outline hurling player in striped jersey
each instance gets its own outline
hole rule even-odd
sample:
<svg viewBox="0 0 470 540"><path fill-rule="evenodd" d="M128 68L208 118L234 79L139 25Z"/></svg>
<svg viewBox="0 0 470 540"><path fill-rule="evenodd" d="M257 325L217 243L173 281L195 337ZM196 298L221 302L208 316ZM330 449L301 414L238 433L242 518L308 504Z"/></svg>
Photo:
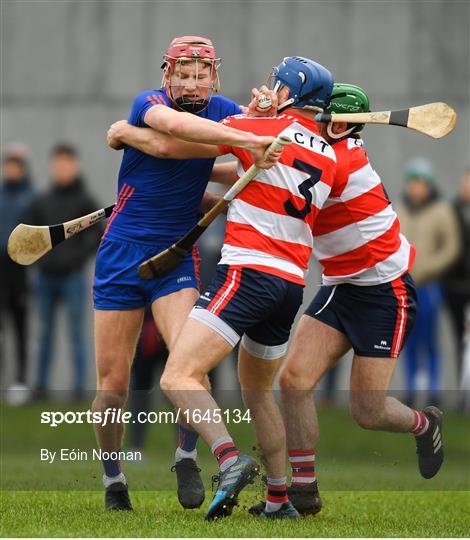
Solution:
<svg viewBox="0 0 470 540"><path fill-rule="evenodd" d="M354 352L350 386L350 411L357 423L365 429L411 433L416 439L419 469L423 478L432 478L439 470L443 461L442 432L442 412L430 405L423 410L413 410L387 394L398 356L412 327L417 308L414 282L409 274L414 258L414 249L400 232L398 220L378 175L370 166L359 135L363 125L330 122L320 132L333 147L337 158L337 172L334 186L313 227L314 243L313 253L323 266L323 284L298 324L280 375L280 385L283 399L289 458L292 469L292 483L288 490L289 498L301 514L315 514L322 508L315 473L315 451L319 429L312 391L322 377L351 348ZM369 112L369 100L363 89L354 85L337 83L334 88L327 112ZM259 505L251 510L259 511Z"/></svg>
<svg viewBox="0 0 470 540"><path fill-rule="evenodd" d="M220 261L213 282L199 298L187 321L169 358L161 382L162 388L177 408L204 412L202 420L191 418L191 423L209 445L219 465L219 486L206 514L208 520L230 515L239 493L252 480L259 468L251 456L240 453L223 423L210 420L218 406L201 384L206 373L218 364L241 339L238 369L245 402L251 411L260 448L266 465L268 493L260 515L270 519L295 519L299 517L287 496L285 461L285 435L282 417L271 390L274 377L284 357L293 321L302 301L304 278L312 248L311 226L330 190L335 176L336 162L332 148L320 137L314 116L328 101L333 84L331 73L321 65L303 57L287 57L275 70L276 87L289 109L289 113L267 118L251 118L241 115L226 119L222 123L247 131L289 136L293 143L285 148L279 161L273 169L258 174L232 201L228 211L226 233ZM239 159L239 175L250 166L252 161L247 154L232 147L220 146L221 154L232 153Z"/></svg>
<svg viewBox="0 0 470 540"><path fill-rule="evenodd" d="M214 155L201 159L164 160L165 156L154 157L125 145L118 181L118 199L97 253L93 292L95 315L95 339L97 374L97 391L93 406L94 412L123 407L127 396L131 365L142 324L145 305L151 305L153 316L170 352L198 294L197 253L189 254L177 269L163 278L145 281L138 277L138 266L156 252L173 243L197 222L199 208L214 162ZM275 163L263 157L265 149L275 138L269 136L258 136L218 124L221 119L242 112L241 106L222 96L210 94L218 88L218 59L211 41L196 35L173 39L164 57L162 87L141 92L134 100L129 117L129 123L186 140L244 147L261 167L269 167ZM179 424L179 443L175 457L179 501L186 508L198 508L204 500L204 489L195 459L197 435L191 427ZM114 510L132 510L126 478L117 459L103 460L106 508ZM105 426L95 425L96 436L101 449L112 454L120 449L123 436L123 423L116 422Z"/></svg>
<svg viewBox="0 0 470 540"><path fill-rule="evenodd" d="M333 149L320 137L314 115L326 105L333 85L331 74L323 66L302 57L288 57L274 70L278 93L269 93L275 108L278 95L286 106L292 105L287 114L264 119L237 116L224 120L224 124L256 133L286 134L294 143L285 148L278 165L267 174L261 173L234 199L229 207L225 240L215 279L198 301L178 339L175 350L170 356L160 385L179 409L207 411L210 415L215 403L201 385L204 375L221 361L242 337L239 358L239 376L246 405L251 409L259 444L266 462L268 494L259 514L272 519L299 517L286 496L285 439L283 421L272 392L272 382L285 354L291 325L301 303L304 278L312 248L311 226L328 195L335 175L336 165ZM239 491L253 479L257 466L252 457L240 454L224 425L203 418L202 422L191 422L211 447L220 467L220 484L205 518L212 519L230 515ZM149 131L122 124L117 128L125 142L150 153ZM154 149L160 148L179 158L184 151L205 152L202 148L191 150L190 146L170 141L161 147L154 138ZM248 155L231 147L219 147L219 153L234 153L240 160L238 174L249 167L251 161Z"/></svg>

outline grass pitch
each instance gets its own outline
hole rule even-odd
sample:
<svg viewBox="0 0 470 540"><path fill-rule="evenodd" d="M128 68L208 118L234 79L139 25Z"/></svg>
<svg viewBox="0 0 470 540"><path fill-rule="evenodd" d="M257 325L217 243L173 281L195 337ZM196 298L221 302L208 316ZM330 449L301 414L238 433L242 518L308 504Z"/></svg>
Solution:
<svg viewBox="0 0 470 540"><path fill-rule="evenodd" d="M134 512L128 513L104 512L103 507L103 496L99 492L77 492L15 492L3 493L1 498L2 516L0 529L3 536L64 537L76 536L85 537L272 537L353 537L357 536L400 537L466 537L470 528L468 510L470 503L469 492L325 492L323 496L325 506L319 515L292 522L269 521L249 516L244 506L259 501L253 492L244 492L241 496L243 506L238 507L230 518L214 522L204 522L204 510L181 510L174 492L132 492Z"/></svg>
<svg viewBox="0 0 470 540"><path fill-rule="evenodd" d="M324 506L319 515L294 522L272 522L249 516L247 508L262 498L262 483L242 492L239 506L230 518L217 522L204 522L204 513L211 499L210 476L216 472L215 462L203 443L199 443L199 460L206 488L206 500L200 510L181 510L176 496L174 474L170 473L176 440L174 427L170 425L150 426L145 459L140 463L126 463L124 467L131 489L134 513L112 513L104 511L100 463L87 461L47 464L39 460L39 448L92 448L95 444L91 425L41 426L39 419L41 410L54 410L57 406L44 405L11 409L2 405L0 528L0 536L67 537L179 537L346 537L357 536L402 537L467 536L470 528L470 424L467 417L446 413L444 427L445 461L442 469L434 479L426 482L418 473L413 437L406 435L369 432L359 429L344 410L328 409L319 411L321 438L317 453L317 469ZM228 425L242 451L255 454L253 429L251 425Z"/></svg>

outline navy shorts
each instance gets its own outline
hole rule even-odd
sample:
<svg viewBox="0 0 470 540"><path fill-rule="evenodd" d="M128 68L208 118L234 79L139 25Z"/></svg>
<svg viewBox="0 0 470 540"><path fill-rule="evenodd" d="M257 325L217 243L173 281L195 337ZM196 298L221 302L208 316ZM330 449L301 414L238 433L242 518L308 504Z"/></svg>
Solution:
<svg viewBox="0 0 470 540"><path fill-rule="evenodd" d="M292 325L302 303L303 293L303 286L260 271L240 266L218 265L215 277L205 293L200 296L190 315L210 327L222 336L234 347L243 335L242 345L253 355L265 359L277 359L285 354Z"/></svg>
<svg viewBox="0 0 470 540"><path fill-rule="evenodd" d="M406 274L390 282L374 286L361 286L349 284L342 284L334 286L322 286L304 314L315 318L345 334L351 343L355 353L360 356L397 358L413 326L417 310L417 300L415 284L410 274Z"/></svg>
<svg viewBox="0 0 470 540"><path fill-rule="evenodd" d="M196 250L186 256L179 266L172 272L161 278L146 280L141 279L138 274L139 265L157 253L165 249L169 246L151 246L111 239L105 237L102 241L97 254L94 278L93 290L94 308L100 310L130 310L143 307L159 298L188 287L198 289L199 285L198 278L198 258Z"/></svg>

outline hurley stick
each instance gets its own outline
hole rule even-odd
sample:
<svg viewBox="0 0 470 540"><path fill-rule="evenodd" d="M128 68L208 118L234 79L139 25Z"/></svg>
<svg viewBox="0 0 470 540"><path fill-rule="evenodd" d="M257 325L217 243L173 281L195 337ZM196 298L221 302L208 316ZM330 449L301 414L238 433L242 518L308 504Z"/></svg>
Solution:
<svg viewBox="0 0 470 540"><path fill-rule="evenodd" d="M414 107L402 110L364 113L336 114L320 113L314 118L320 122L342 122L364 124L376 124L395 125L405 127L427 135L435 139L442 138L453 130L456 124L457 118L456 112L448 104L439 102Z"/></svg>
<svg viewBox="0 0 470 540"><path fill-rule="evenodd" d="M17 263L23 265L30 265L36 261L60 243L110 216L115 205L111 205L81 217L59 224L47 226L32 226L21 223L11 232L8 242L8 253L11 259Z"/></svg>

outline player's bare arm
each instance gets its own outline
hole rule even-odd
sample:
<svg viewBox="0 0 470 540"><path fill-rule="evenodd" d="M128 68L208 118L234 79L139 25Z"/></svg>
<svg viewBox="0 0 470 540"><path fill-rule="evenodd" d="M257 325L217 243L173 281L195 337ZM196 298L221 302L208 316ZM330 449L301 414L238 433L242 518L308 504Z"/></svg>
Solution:
<svg viewBox="0 0 470 540"><path fill-rule="evenodd" d="M201 142L206 144L231 146L245 149L252 154L255 165L261 168L270 168L277 160L271 158L265 159L264 154L266 147L276 139L271 136L258 136L219 124L210 120L203 119L189 113L175 111L163 105L156 105L147 111L144 122L151 127L175 137L191 142Z"/></svg>
<svg viewBox="0 0 470 540"><path fill-rule="evenodd" d="M210 210L222 199L222 195L217 195L206 191L203 196L203 198L199 207L199 211L204 214L206 213Z"/></svg>
<svg viewBox="0 0 470 540"><path fill-rule="evenodd" d="M107 134L107 138L108 146L117 150L122 149L123 145L127 145L149 155L163 159L189 159L197 157L202 158L212 158L221 155L216 146L212 145L188 142L171 136L151 128L140 128L128 123L126 120L120 120L111 125Z"/></svg>
<svg viewBox="0 0 470 540"><path fill-rule="evenodd" d="M131 146L145 153L160 158L173 159L208 158L221 156L221 151L213 144L205 144L187 141L150 128L140 128L132 125L124 120L113 123L107 133L108 145L114 149L121 149L124 144ZM276 163L280 157L281 151L272 151L267 158L260 157L260 152L264 154L266 141L272 141L274 137L260 137L252 135L253 143L233 143L229 145L245 148L253 155L255 164L261 168L268 168ZM200 120L205 123L209 123L232 132L236 132L236 138L240 139L239 135L241 131L198 118L188 113L176 113L179 115L184 114L194 119ZM230 185L235 179L228 180L210 180Z"/></svg>
<svg viewBox="0 0 470 540"><path fill-rule="evenodd" d="M237 168L237 161L230 161L223 163L216 163L213 168L210 178L210 182L212 182L229 186L233 185L238 179Z"/></svg>
<svg viewBox="0 0 470 540"><path fill-rule="evenodd" d="M139 128L130 124L125 120L121 120L112 124L109 129L107 135L108 146L114 149L122 149L123 145L128 145L152 156L165 159L188 159L198 157L217 157L219 152L216 146L189 142L174 138L150 128ZM218 163L214 165L209 181L231 186L237 179L237 161L232 161L224 163Z"/></svg>
<svg viewBox="0 0 470 540"><path fill-rule="evenodd" d="M216 145L227 145L246 149L252 154L255 164L261 168L268 168L275 164L280 156L280 152L272 152L265 160L264 153L267 146L273 142L274 137L262 137L224 126L212 121L199 118L189 113L177 112L171 110L164 106L156 106L149 110L145 118L148 124L148 115L158 108L160 112L158 116L151 115L154 121L166 126L166 133L149 128L138 128L129 124L125 121L118 121L110 127L107 136L108 144L111 148L120 149L123 144L127 144L147 154L162 158L185 159L197 157L219 157L221 153ZM198 143L202 138L207 144ZM166 123L160 121L161 117L165 118Z"/></svg>

